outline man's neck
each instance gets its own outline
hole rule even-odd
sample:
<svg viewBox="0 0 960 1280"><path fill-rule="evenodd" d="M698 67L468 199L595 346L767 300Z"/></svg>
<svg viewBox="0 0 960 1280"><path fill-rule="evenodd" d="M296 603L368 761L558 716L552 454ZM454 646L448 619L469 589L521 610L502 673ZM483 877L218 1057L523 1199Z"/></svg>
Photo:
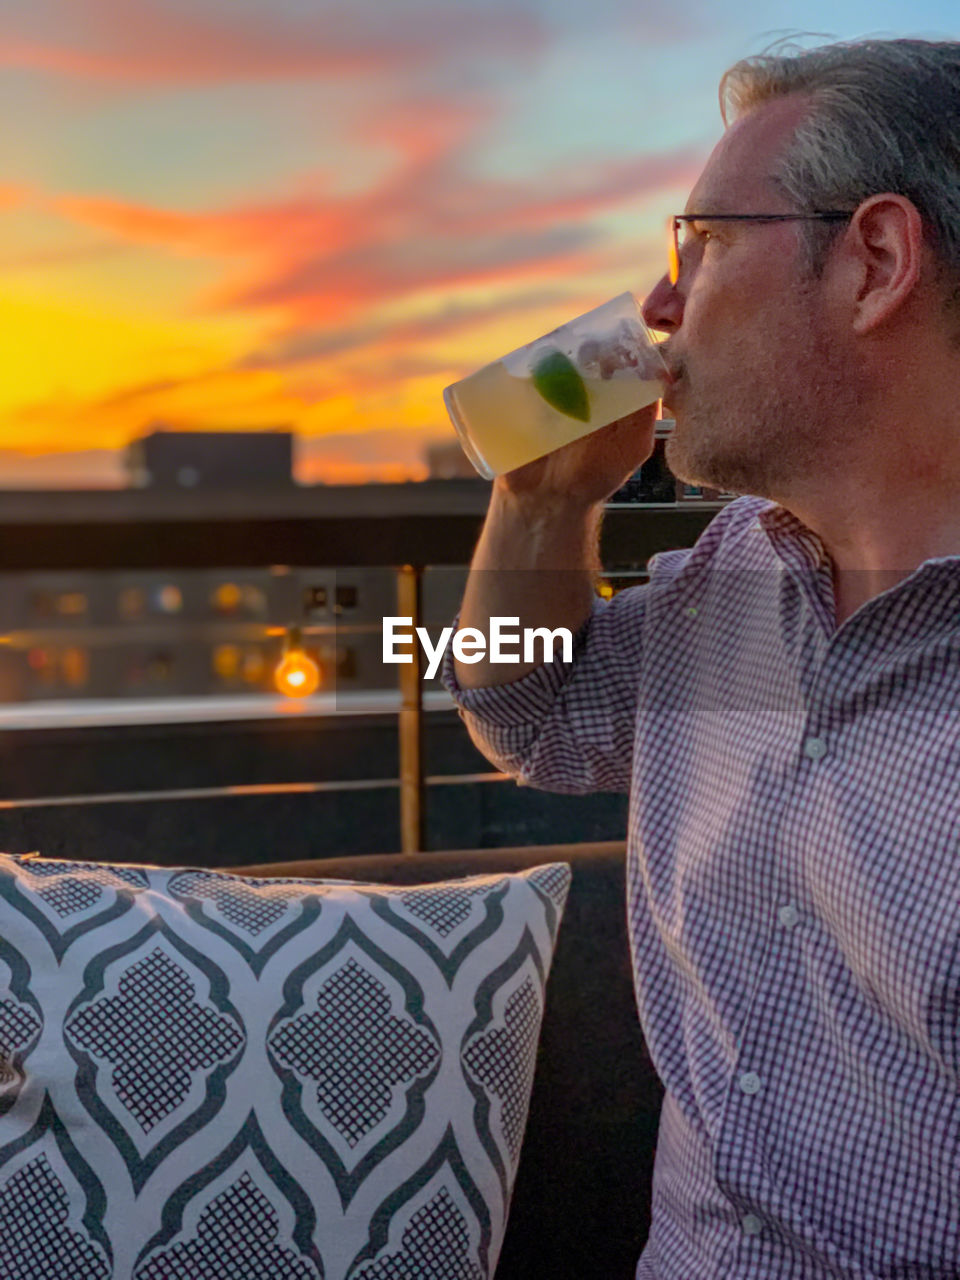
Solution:
<svg viewBox="0 0 960 1280"><path fill-rule="evenodd" d="M829 505L819 493L817 502L809 507L782 503L819 537L831 561L837 623L838 627L870 599L896 586L930 558L960 555L960 485L954 490L947 485L935 492L907 494L902 491L886 496L878 483L865 501L863 488L830 495Z"/></svg>
<svg viewBox="0 0 960 1280"><path fill-rule="evenodd" d="M871 599L894 586L908 576L914 570L894 571L880 571L873 573L861 570L839 571L834 562L833 569L833 584L836 624L838 628L864 604Z"/></svg>

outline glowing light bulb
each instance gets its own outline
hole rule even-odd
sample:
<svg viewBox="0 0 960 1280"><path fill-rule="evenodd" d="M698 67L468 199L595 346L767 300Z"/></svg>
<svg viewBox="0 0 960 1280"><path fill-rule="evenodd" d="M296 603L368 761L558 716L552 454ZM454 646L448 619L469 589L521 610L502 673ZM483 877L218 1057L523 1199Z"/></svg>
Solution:
<svg viewBox="0 0 960 1280"><path fill-rule="evenodd" d="M291 628L288 634L284 654L274 673L275 684L279 692L287 696L298 697L310 696L320 685L320 670L317 664L300 646L300 634L298 628Z"/></svg>

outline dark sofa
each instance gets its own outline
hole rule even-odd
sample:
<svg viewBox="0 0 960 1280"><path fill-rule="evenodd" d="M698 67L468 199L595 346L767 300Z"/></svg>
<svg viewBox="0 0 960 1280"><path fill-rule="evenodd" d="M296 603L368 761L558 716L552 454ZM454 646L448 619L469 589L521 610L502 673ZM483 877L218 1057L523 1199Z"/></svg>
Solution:
<svg viewBox="0 0 960 1280"><path fill-rule="evenodd" d="M634 1000L626 927L624 847L620 842L584 846L555 846L328 859L229 868L249 875L354 879L394 884L422 883L489 872L518 870L557 860L572 866L572 883L550 976L531 1105L505 1240L495 1280L551 1280L573 1277L631 1280L649 1228L651 1176L663 1089L645 1049Z"/></svg>

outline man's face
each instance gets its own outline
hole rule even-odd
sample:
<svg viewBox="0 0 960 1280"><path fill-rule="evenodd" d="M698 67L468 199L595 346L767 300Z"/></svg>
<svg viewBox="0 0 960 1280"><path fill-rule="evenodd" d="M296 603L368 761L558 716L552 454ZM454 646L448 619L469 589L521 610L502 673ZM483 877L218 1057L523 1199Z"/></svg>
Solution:
<svg viewBox="0 0 960 1280"><path fill-rule="evenodd" d="M672 472L685 482L782 500L839 456L839 434L843 428L844 402L853 394L849 351L844 349L826 305L827 275L821 282L801 275L800 223L695 223L681 254L681 275L675 288L664 277L647 298L643 310L648 325L671 334L664 348L677 381L664 395L665 410L676 419L676 429L666 445L666 461ZM690 196L686 212L798 213L769 181L773 166L807 109L805 100L794 97L767 103L734 123L714 150Z"/></svg>

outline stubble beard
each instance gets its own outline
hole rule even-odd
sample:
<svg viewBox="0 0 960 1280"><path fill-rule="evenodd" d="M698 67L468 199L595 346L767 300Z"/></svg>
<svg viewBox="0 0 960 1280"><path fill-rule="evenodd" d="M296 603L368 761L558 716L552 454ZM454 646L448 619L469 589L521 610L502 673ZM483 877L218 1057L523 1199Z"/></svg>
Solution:
<svg viewBox="0 0 960 1280"><path fill-rule="evenodd" d="M702 403L706 396L691 395L678 413L677 425L665 444L665 460L671 472L683 483L779 500L794 484L798 475L809 476L822 466L823 405L791 404L772 394L770 386L754 385L752 394L724 395L722 405L717 404L718 397L711 396L709 406Z"/></svg>
<svg viewBox="0 0 960 1280"><path fill-rule="evenodd" d="M811 307L797 304L787 335L764 346L764 360L734 339L725 370L702 378L685 363L678 369L684 396L676 411L676 427L665 443L665 460L671 472L683 483L768 498L782 503L843 463L852 414L861 400L849 363L824 335L822 322Z"/></svg>

